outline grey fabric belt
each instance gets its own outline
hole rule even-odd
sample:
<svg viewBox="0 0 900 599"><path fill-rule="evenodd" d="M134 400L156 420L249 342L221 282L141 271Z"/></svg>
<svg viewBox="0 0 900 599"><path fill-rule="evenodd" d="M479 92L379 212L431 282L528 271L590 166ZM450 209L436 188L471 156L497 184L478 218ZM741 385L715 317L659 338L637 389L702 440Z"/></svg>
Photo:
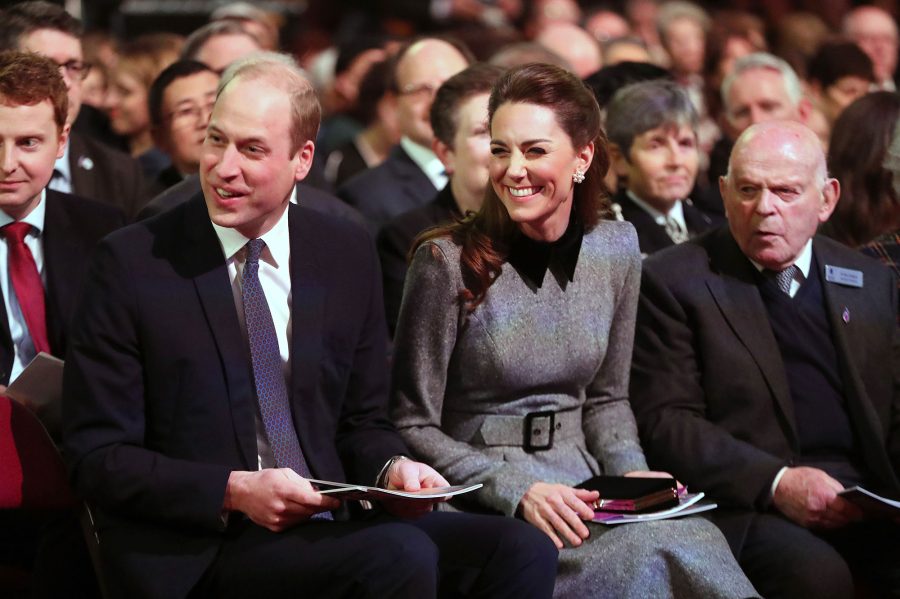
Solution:
<svg viewBox="0 0 900 599"><path fill-rule="evenodd" d="M556 441L582 436L582 412L580 408L557 412L549 411L532 412L526 415L501 415L479 414L445 413L443 425L449 434L455 439L478 446L513 446L535 451L550 449ZM460 417L459 421L454 422L454 417Z"/></svg>

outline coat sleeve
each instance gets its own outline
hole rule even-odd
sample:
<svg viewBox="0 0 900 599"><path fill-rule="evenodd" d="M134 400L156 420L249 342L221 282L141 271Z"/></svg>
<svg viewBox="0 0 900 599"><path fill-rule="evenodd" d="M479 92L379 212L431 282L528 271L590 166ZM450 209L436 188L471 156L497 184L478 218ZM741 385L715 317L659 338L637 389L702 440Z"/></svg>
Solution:
<svg viewBox="0 0 900 599"><path fill-rule="evenodd" d="M416 455L428 462L454 484L484 483L484 487L478 491L477 500L487 507L508 515L515 514L521 498L534 482L534 478L514 465L469 444L455 440L441 430L441 421L447 383L447 373L464 317L464 309L457 298L462 285L460 269L436 243L427 243L418 248L408 272L394 346L394 390L392 396L392 415L407 443Z"/></svg>
<svg viewBox="0 0 900 599"><path fill-rule="evenodd" d="M63 386L64 453L73 483L79 495L112 514L136 519L196 526L214 530L223 528L221 512L230 469L225 466L171 458L147 448L145 444L145 411L152 408L146 402L139 330L139 302L131 277L134 270L105 240L91 261L76 315L67 355Z"/></svg>

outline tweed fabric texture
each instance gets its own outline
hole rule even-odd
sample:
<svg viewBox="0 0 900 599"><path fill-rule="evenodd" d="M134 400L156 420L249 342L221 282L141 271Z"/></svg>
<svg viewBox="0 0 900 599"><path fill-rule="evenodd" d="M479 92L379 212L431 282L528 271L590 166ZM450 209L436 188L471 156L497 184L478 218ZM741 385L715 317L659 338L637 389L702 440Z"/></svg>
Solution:
<svg viewBox="0 0 900 599"><path fill-rule="evenodd" d="M574 485L598 473L617 475L647 468L627 395L641 263L634 226L626 222L604 221L585 235L572 282L552 268L538 289L507 263L480 305L469 315L458 300L463 284L459 248L448 238L436 239L418 248L408 272L395 341L392 416L412 451L455 484L484 483L466 509L495 511L514 516L523 495L533 483L541 481ZM756 594L738 566L718 528L703 519L689 519L610 528L590 524L591 536L581 547L562 550L555 594L560 597L748 597ZM520 415L543 410L581 410L581 430L555 442L550 450L527 452L520 446L484 446L468 424L471 420L484 420L485 415Z"/></svg>

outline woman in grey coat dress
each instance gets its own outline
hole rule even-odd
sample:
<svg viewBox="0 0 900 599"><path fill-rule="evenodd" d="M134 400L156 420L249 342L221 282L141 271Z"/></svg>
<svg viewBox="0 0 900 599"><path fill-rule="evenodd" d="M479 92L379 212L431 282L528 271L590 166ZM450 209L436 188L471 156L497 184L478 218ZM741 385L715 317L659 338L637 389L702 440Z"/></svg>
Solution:
<svg viewBox="0 0 900 599"><path fill-rule="evenodd" d="M608 205L602 179L609 164L597 104L580 81L564 70L546 65L528 65L510 70L493 89L489 107L491 130L491 184L482 211L459 224L429 232L416 250L407 279L395 343L392 415L413 452L443 472L452 483L484 483L468 507L522 517L544 531L562 550L555 594L563 597L747 597L757 594L738 566L718 528L702 519L669 520L608 528L590 523L598 493L574 487L594 474L635 474L647 470L627 396L628 380L640 271L636 235L630 224L601 219Z"/></svg>

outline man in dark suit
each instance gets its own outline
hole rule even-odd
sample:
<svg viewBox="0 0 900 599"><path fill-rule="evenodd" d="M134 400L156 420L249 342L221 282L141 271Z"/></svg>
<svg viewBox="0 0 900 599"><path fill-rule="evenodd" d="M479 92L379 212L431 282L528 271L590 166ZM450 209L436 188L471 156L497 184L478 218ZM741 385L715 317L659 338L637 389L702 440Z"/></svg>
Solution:
<svg viewBox="0 0 900 599"><path fill-rule="evenodd" d="M66 87L52 61L30 53L4 52L0 54L0 290L2 294L2 316L0 320L0 383L3 389L18 376L40 350L62 358L68 343L68 330L75 317L74 305L90 253L101 237L124 224L124 216L114 207L46 189L57 157L62 154L68 132ZM15 509L0 514L0 529L14 531L0 541L0 562L7 563L8 556L27 566L38 556L31 590L34 597L89 596L96 587L76 519L67 514L26 514ZM53 438L60 438L59 403L32 405ZM0 395L0 402L9 402L8 398Z"/></svg>
<svg viewBox="0 0 900 599"><path fill-rule="evenodd" d="M433 149L445 168L450 180L431 202L400 215L383 227L376 240L383 276L386 314L390 333L393 334L400 308L408 262L407 257L417 236L424 230L434 226L448 224L470 212L477 212L480 208L489 179L490 138L487 120L487 105L491 89L503 71L500 67L484 64L476 64L453 76L440 87L430 110L430 119L435 136Z"/></svg>
<svg viewBox="0 0 900 599"><path fill-rule="evenodd" d="M444 479L428 466L403 457L408 451L386 417L386 340L377 260L368 235L358 226L289 203L292 188L309 171L320 110L313 89L288 57L252 56L231 66L223 76L201 159L202 194L160 215L125 229L102 242L91 267L65 375L65 445L77 489L96 506L103 558L113 586L124 596L160 597L433 596L440 590L486 596L549 596L555 571L555 553L519 524L508 527L501 518L432 513L430 503L387 502L363 518L346 520L337 500L314 489L309 477L410 489L445 485Z"/></svg>
<svg viewBox="0 0 900 599"><path fill-rule="evenodd" d="M645 260L632 371L631 397L651 466L668 470L685 484L708 493L721 507L710 516L722 529L751 581L764 597L852 597L856 576L886 595L900 591L900 528L891 520L865 520L874 517L837 493L855 484L896 498L900 495L900 397L898 391L900 348L896 325L897 288L890 272L879 264L825 238L814 237L818 223L827 221L839 196L838 181L828 178L822 149L815 134L797 122L775 121L752 126L737 141L727 174L720 183L730 224Z"/></svg>
<svg viewBox="0 0 900 599"><path fill-rule="evenodd" d="M66 84L68 93L68 124L71 128L67 146L57 162L50 185L52 189L118 206L129 218L140 208L143 198L144 183L140 165L128 155L112 148L82 132L78 122L81 106L82 82L89 72L90 65L84 62L81 43L82 24L60 6L42 1L27 1L11 6L0 15L3 24L0 28L0 49L13 49L38 53L54 61L58 66Z"/></svg>
<svg viewBox="0 0 900 599"><path fill-rule="evenodd" d="M628 85L617 92L607 107L607 131L609 136L611 164L624 183L614 198L613 208L618 218L632 223L637 231L640 249L644 256L686 240L723 222L721 218L709 215L696 208L688 197L694 187L699 163L697 135L698 117L688 95L681 86L669 80L651 80Z"/></svg>
<svg viewBox="0 0 900 599"><path fill-rule="evenodd" d="M437 90L443 82L466 67L469 61L460 49L446 41L433 38L424 38L411 43L399 51L393 60L393 71L391 77L391 90L396 97L398 125L402 135L400 144L394 148L383 163L352 178L337 190L337 195L362 213L367 219L374 234L391 219L407 211L425 204L448 182L443 165L431 149L434 136L429 117L429 111Z"/></svg>

